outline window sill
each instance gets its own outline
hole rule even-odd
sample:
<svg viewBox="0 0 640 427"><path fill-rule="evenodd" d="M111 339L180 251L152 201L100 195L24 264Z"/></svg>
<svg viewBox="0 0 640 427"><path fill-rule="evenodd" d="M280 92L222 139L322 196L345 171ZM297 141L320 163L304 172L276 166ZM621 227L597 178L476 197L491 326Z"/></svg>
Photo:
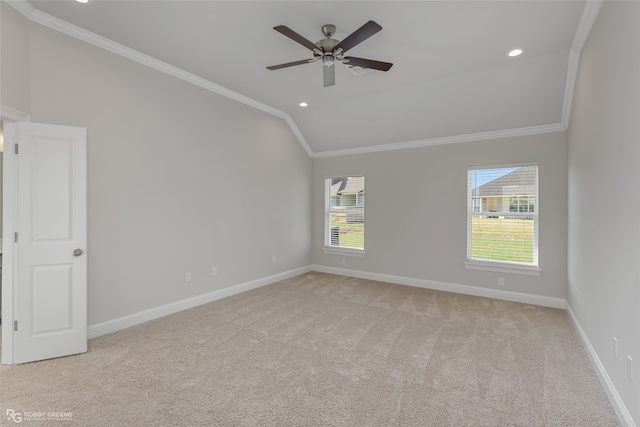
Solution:
<svg viewBox="0 0 640 427"><path fill-rule="evenodd" d="M324 254L341 255L346 256L361 257L365 257L365 251L361 249L357 249L338 247L333 247L325 246L323 250Z"/></svg>
<svg viewBox="0 0 640 427"><path fill-rule="evenodd" d="M482 262L474 261L465 261L465 268L467 269L489 271L524 275L535 276L539 276L541 271L540 267L517 265L511 265L499 263Z"/></svg>

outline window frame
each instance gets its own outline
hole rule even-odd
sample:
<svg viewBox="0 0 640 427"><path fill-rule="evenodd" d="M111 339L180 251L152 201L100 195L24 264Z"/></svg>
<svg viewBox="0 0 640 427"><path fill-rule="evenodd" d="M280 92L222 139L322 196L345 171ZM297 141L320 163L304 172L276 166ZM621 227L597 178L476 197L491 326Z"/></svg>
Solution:
<svg viewBox="0 0 640 427"><path fill-rule="evenodd" d="M356 173L354 174L343 174L327 176L324 177L324 218L323 222L324 232L324 243L323 252L327 254L341 255L359 257L365 257L365 252L364 243L362 248L339 246L331 246L331 213L334 213L333 208L337 206L344 207L337 204L332 203L333 198L330 193L331 189L331 180L340 178L357 177L362 177L365 183L364 193L366 193L366 178L364 173ZM349 214L362 215L364 225L366 223L365 216L364 195L360 196L356 194L356 205L351 206L356 209L339 209L336 213L351 215ZM366 234L366 225L362 233ZM366 242L366 238L363 240Z"/></svg>
<svg viewBox="0 0 640 427"><path fill-rule="evenodd" d="M526 163L517 163L473 166L467 167L466 219L467 225L466 257L465 268L469 269L537 276L541 273L539 252L540 204L540 168L538 162L528 162ZM478 203L474 203L472 191L472 171L492 169L500 169L519 168L522 167L536 167L535 197L534 212L500 212L496 214L506 213L510 217L530 218L534 221L533 240L533 263L525 263L510 261L481 259L472 257L472 221L474 217L487 216L497 212L485 212L478 208ZM525 199L521 196L513 196L521 200ZM511 197L509 203L509 211L511 206Z"/></svg>

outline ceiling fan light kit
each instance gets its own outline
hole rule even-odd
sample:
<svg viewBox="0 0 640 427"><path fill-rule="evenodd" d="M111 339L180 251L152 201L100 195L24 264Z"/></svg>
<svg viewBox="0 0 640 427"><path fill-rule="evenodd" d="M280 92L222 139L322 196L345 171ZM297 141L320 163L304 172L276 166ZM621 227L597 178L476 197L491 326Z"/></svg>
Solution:
<svg viewBox="0 0 640 427"><path fill-rule="evenodd" d="M381 30L381 26L375 22L370 20L342 41L331 38L337 29L333 24L325 24L322 29L325 38L314 43L310 41L284 25L274 26L275 30L312 51L313 59L302 60L265 67L270 70L276 70L293 66L305 64L322 60L323 66L323 83L324 87L335 85L335 63L340 62L350 66L358 66L365 68L387 72L392 67L392 63L348 56L343 56L347 51L361 43Z"/></svg>

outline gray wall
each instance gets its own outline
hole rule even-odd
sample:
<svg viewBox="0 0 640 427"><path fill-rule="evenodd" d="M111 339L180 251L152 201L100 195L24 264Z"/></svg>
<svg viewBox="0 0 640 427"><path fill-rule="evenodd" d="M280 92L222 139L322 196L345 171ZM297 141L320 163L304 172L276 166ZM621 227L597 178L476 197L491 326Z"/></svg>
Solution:
<svg viewBox="0 0 640 427"><path fill-rule="evenodd" d="M3 153L0 152L0 238L4 237L3 236L2 220L3 218L3 189L2 191L3 185ZM0 292L0 310L1 312L2 302L2 292ZM1 273L0 275L0 284L1 282Z"/></svg>
<svg viewBox="0 0 640 427"><path fill-rule="evenodd" d="M638 191L640 67L637 51L640 27L638 2L606 2L582 53L570 130L566 132L310 160L282 120L25 20L17 11L2 2L1 104L31 114L33 121L88 127L89 140L89 320L93 324L310 264L341 268L340 256L323 254L323 177L365 173L367 188L366 258L346 257L348 269L567 299L613 382L638 424L640 395L637 370L640 359L640 262L640 195ZM466 270L466 167L534 161L540 163L540 277ZM627 379L624 358L628 353L636 362L636 380ZM612 358L611 337L619 339L621 359ZM183 282L186 270L194 276L190 285ZM506 278L505 288L497 288L498 276ZM210 277L211 266L218 266L218 277Z"/></svg>
<svg viewBox="0 0 640 427"><path fill-rule="evenodd" d="M310 265L310 184L311 160L283 120L34 23L17 20L9 22L21 36L28 31L29 62L18 73L2 74L4 88L17 75L29 75L29 104L11 105L11 100L23 100L24 93L18 91L7 99L10 108L27 109L32 121L88 128L89 324L95 324L216 290ZM5 55L5 19L3 15L3 66ZM192 283L184 283L185 272L192 272ZM219 270L216 278L210 274L214 265Z"/></svg>
<svg viewBox="0 0 640 427"><path fill-rule="evenodd" d="M569 132L569 233L568 302L636 424L640 425L640 191L640 125L640 2L605 2L582 51ZM631 355L635 364L635 380L627 378L626 355ZM618 338L620 357L615 360L612 349L612 339Z"/></svg>
<svg viewBox="0 0 640 427"><path fill-rule="evenodd" d="M3 154L4 153L0 152L0 238L4 237L3 236L2 222L3 216Z"/></svg>
<svg viewBox="0 0 640 427"><path fill-rule="evenodd" d="M566 250L567 144L565 132L545 134L354 155L313 159L313 207L312 258L315 265L348 269L418 279L520 292L550 297L566 298ZM467 166L495 165L539 161L540 189L540 210L539 263L542 271L539 277L465 269L466 251L466 216ZM365 258L325 254L323 248L324 177L335 175L348 176L364 172L366 189L365 236ZM498 277L505 277L505 287L498 287ZM344 257L347 265L342 268L341 261Z"/></svg>
<svg viewBox="0 0 640 427"><path fill-rule="evenodd" d="M28 112L30 99L30 82L29 27L28 20L12 7L0 0L0 50L2 57L0 64L0 103L22 112Z"/></svg>

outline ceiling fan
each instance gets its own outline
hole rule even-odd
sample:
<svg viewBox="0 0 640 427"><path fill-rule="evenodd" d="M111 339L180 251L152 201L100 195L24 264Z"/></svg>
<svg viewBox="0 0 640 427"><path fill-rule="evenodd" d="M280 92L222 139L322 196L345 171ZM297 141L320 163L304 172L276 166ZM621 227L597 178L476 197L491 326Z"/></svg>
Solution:
<svg viewBox="0 0 640 427"><path fill-rule="evenodd" d="M284 68L318 61L322 61L323 65L323 79L324 87L335 85L335 62L339 62L344 63L350 66L357 66L386 72L392 67L392 63L378 61L343 55L349 50L380 31L382 27L374 21L370 20L342 41L331 38L337 28L333 25L329 24L322 26L322 31L326 38L322 39L315 43L310 41L284 25L275 26L274 29L287 37L309 49L313 52L313 58L265 67L270 70L276 70Z"/></svg>

